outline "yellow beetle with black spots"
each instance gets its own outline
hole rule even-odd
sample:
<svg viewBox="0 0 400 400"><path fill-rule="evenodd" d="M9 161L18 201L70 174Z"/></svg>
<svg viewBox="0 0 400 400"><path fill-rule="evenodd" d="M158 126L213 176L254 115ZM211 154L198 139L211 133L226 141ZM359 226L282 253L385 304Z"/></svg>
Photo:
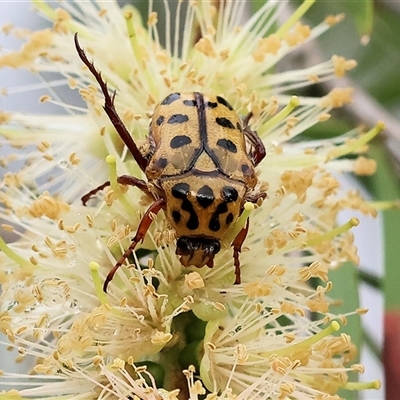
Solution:
<svg viewBox="0 0 400 400"><path fill-rule="evenodd" d="M162 208L177 235L176 252L183 266L213 267L214 257L221 249L221 243L242 213L246 202L256 203L267 195L258 188L255 168L265 156L265 147L256 132L250 130L248 124L251 114L243 121L224 98L197 92L187 93L173 93L169 95L156 106L150 124L150 131L145 154L140 151L114 108L114 95L110 96L106 84L92 63L88 60L75 35L75 44L80 57L99 83L105 98L104 109L121 138L146 176L147 181L126 175L118 177L118 183L135 186L155 200L148 209L139 224L136 234L131 244L110 272L104 283L105 292L116 271L144 237L152 221L151 214L157 214ZM239 255L249 227L249 220L232 242L236 284L241 282ZM85 205L90 197L110 184L106 182L81 198Z"/></svg>

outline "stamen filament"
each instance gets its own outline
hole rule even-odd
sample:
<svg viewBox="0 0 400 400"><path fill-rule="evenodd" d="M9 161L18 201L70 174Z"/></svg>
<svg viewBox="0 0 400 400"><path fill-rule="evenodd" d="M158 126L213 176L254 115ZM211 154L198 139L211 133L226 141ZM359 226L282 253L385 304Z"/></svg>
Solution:
<svg viewBox="0 0 400 400"><path fill-rule="evenodd" d="M129 5L125 6L124 15L126 21L127 31L130 41L134 56L135 59L140 59L139 54L140 56L140 49L137 40L137 35L135 31L134 25L134 14L136 11L134 8Z"/></svg>
<svg viewBox="0 0 400 400"><path fill-rule="evenodd" d="M359 220L357 218L353 217L346 223L326 233L310 239L305 242L305 246L315 246L325 241L331 240L337 236L349 230L353 227L357 226L359 224Z"/></svg>
<svg viewBox="0 0 400 400"><path fill-rule="evenodd" d="M7 244L1 236L0 237L0 250L9 258L14 261L22 267L25 267L34 268L34 265L29 261L15 253Z"/></svg>
<svg viewBox="0 0 400 400"><path fill-rule="evenodd" d="M17 136L18 132L16 130L12 129L7 129L3 127L0 129L0 133L4 138L11 139Z"/></svg>
<svg viewBox="0 0 400 400"><path fill-rule="evenodd" d="M124 6L124 15L126 22L127 29L128 35L135 60L143 60L143 48L140 47L138 40L138 36L135 29L135 26L138 26L137 19L140 18L136 9L129 5ZM148 90L152 93L156 92L156 89L154 85L155 81L150 74L150 70L144 65L138 65L139 68L141 68L143 74L145 75L146 79L145 79L149 86ZM144 63L144 61L141 62Z"/></svg>
<svg viewBox="0 0 400 400"><path fill-rule="evenodd" d="M391 209L395 209L400 208L400 200L394 200L392 201L381 201L369 202L370 205L374 208L379 211L382 211Z"/></svg>
<svg viewBox="0 0 400 400"><path fill-rule="evenodd" d="M276 33L281 38L293 27L315 2L317 0L305 0L280 28L278 30Z"/></svg>
<svg viewBox="0 0 400 400"><path fill-rule="evenodd" d="M355 390L359 391L369 389L373 389L377 390L381 388L381 383L378 379L373 381L367 382L349 382L345 385L344 389L351 390Z"/></svg>
<svg viewBox="0 0 400 400"><path fill-rule="evenodd" d="M102 305L108 304L107 299L107 297L103 290L103 284L101 280L98 272L100 267L98 263L93 261L89 263L89 266L90 270L95 289L95 292Z"/></svg>
<svg viewBox="0 0 400 400"><path fill-rule="evenodd" d="M56 15L55 9L51 8L44 0L32 0L33 5L41 12L49 18L49 19L54 20Z"/></svg>
<svg viewBox="0 0 400 400"><path fill-rule="evenodd" d="M247 201L244 205L244 209L242 213L231 230L229 232L226 237L226 241L230 243L231 243L240 231L245 225L248 218L250 214L255 208L254 204Z"/></svg>
<svg viewBox="0 0 400 400"><path fill-rule="evenodd" d="M333 159L338 158L347 154L355 152L358 149L372 140L376 136L385 128L385 124L382 122L378 122L372 129L365 134L361 136L357 139L349 142L337 147L328 153L327 158L327 162Z"/></svg>
<svg viewBox="0 0 400 400"><path fill-rule="evenodd" d="M331 334L338 331L340 328L340 324L336 321L332 321L330 325L321 331L314 335L302 341L291 346L289 346L280 350L263 353L263 357L264 356L268 357L273 354L277 354L278 356L282 356L289 355L295 351L298 351L303 348L308 348L319 341Z"/></svg>
<svg viewBox="0 0 400 400"><path fill-rule="evenodd" d="M14 400L12 399L19 400L29 400L29 399L25 397L22 397L17 393L13 394L0 394L0 400Z"/></svg>
<svg viewBox="0 0 400 400"><path fill-rule="evenodd" d="M56 20L57 16L57 13L55 9L50 7L44 0L32 0L33 5L41 12L47 17L51 20ZM69 28L72 32L80 32L82 35L82 25L76 24L72 18L71 20L67 21L66 22Z"/></svg>
<svg viewBox="0 0 400 400"><path fill-rule="evenodd" d="M288 104L280 111L265 123L263 127L263 131L266 132L270 129L274 127L281 121L289 115L295 108L299 106L300 102L297 96L292 96Z"/></svg>
<svg viewBox="0 0 400 400"><path fill-rule="evenodd" d="M116 159L113 155L109 155L106 157L106 161L109 166L109 175L110 185L116 197L127 211L132 214L134 211L129 203L126 199L120 188L117 180L118 176L117 177L116 163Z"/></svg>

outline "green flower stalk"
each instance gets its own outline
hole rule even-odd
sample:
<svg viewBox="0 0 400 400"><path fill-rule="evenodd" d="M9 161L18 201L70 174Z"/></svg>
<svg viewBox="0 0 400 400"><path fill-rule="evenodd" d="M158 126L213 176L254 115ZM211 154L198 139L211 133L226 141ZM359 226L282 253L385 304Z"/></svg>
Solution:
<svg viewBox="0 0 400 400"><path fill-rule="evenodd" d="M9 32L26 38L26 44L17 52L2 52L0 67L26 68L36 73L56 72L62 75L64 84L79 92L87 105L67 104L53 95L40 98L63 107L63 115L30 115L19 113L0 114L2 142L16 146L15 154L27 162L18 172L9 172L3 177L0 193L3 238L11 235L12 241L0 240L0 273L1 291L0 331L8 337L8 346L19 350L18 362L33 357L36 363L28 375L2 372L0 384L10 389L0 394L0 399L220 399L339 399L338 389L359 390L379 387L379 381L365 384L349 381L349 371L363 373L363 366L353 362L357 351L349 336L338 331L349 315L336 315L331 309L329 271L348 261L359 262L350 229L359 223L354 218L342 226L336 226L337 214L346 207L375 216L376 210L355 192L345 193L335 177L340 173L372 174L376 164L362 155L369 141L384 128L381 123L366 133L355 129L332 139L293 141L305 130L330 118L330 111L351 101L351 88L334 90L321 98L298 96L299 88L343 75L357 64L336 55L330 60L306 69L276 72L275 65L287 54L319 36L341 20L342 16L330 16L313 29L299 21L313 2L307 1L279 28L275 27L285 4L269 1L244 22L245 2L178 1L173 11L166 0L164 17L157 15L150 0L147 22L132 5L120 9L115 1L72 1L55 3L36 0L33 5L54 24L52 28L31 33L8 27ZM115 106L136 143L144 147L149 124L155 105L170 93L194 91L223 96L243 118L251 112L250 128L258 132L268 153L258 168L258 180L268 195L262 204L248 204L228 237L231 241L250 217L250 228L240 256L242 284L232 285L235 279L232 253L228 239L215 258L214 268L183 267L175 254L176 236L162 211L156 216L142 244L118 271L104 294L102 287L105 277L127 248L151 199L135 188L117 184L118 175L144 177L102 109L104 99L92 75L79 59L72 38L77 31L82 46L112 91L116 89ZM111 184L84 206L80 197L109 179ZM12 169L14 156L3 158L2 163ZM318 287L309 284L312 278L318 278ZM45 82L51 93L55 82Z"/></svg>

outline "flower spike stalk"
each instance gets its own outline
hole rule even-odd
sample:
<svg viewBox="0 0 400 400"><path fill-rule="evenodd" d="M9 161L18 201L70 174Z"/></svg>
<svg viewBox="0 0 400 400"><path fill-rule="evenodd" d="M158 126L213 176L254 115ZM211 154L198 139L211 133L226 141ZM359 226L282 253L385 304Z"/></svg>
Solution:
<svg viewBox="0 0 400 400"><path fill-rule="evenodd" d="M33 0L34 7L52 23L53 27L33 32L8 26L3 30L27 41L20 51L0 53L0 68L24 68L44 78L40 86L50 93L40 99L62 107L60 115L32 115L20 112L0 112L0 143L13 148L13 154L1 158L1 167L7 168L0 186L1 237L0 242L0 330L5 336L3 344L19 351L17 361L34 360L23 374L2 371L0 399L131 399L158 400L339 399L339 390L378 389L377 381L363 384L350 380L349 372L363 372L364 367L354 363L357 351L349 336L339 331L339 323L362 309L343 315L335 313L333 300L326 295L332 288L328 273L347 262L359 262L351 228L359 223L355 218L338 227L337 213L348 208L373 215L387 204L368 203L356 192L345 192L335 176L344 172L373 173L375 163L363 156L367 143L383 129L381 122L364 135L356 129L331 139L299 140L305 130L328 119L332 110L351 101L351 88L334 90L320 99L299 94L303 87L345 75L357 62L338 56L308 68L280 72L275 67L282 58L339 23L344 16L330 16L313 28L300 21L314 1L306 1L280 26L285 2L267 1L245 21L245 1L158 1L165 11L157 13L151 0L146 17L130 4L121 9L116 1L77 1L53 2ZM257 167L257 192L267 194L242 203L241 213L222 242L221 250L215 255L213 268L182 265L176 252L178 237L162 207L148 216L149 228L130 256L124 258L105 294L101 288L107 275L129 246L152 200L147 192L131 184L122 186L117 176L130 175L142 183L146 178L104 112L104 97L95 78L78 56L73 37L77 33L82 49L115 94L115 109L141 153L150 155L149 126L156 104L172 93L199 93L225 99L247 124L246 155L255 162L258 136L266 149L266 157ZM57 97L57 87L81 94L83 104L68 103ZM38 85L8 88L8 95L37 89ZM240 263L241 284L234 284L238 259ZM219 209L218 224L230 219ZM236 238L247 230L249 228L242 246ZM182 204L180 211L187 218L189 211ZM235 160L236 153L218 161ZM182 146L181 158L190 149Z"/></svg>

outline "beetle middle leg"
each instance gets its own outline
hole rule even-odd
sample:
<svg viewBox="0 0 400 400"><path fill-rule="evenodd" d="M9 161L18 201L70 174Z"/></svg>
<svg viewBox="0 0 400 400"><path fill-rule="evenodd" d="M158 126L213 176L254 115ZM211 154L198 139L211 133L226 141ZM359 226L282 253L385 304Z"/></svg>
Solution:
<svg viewBox="0 0 400 400"><path fill-rule="evenodd" d="M245 239L247 235L249 228L249 219L247 219L246 225L241 229L233 241L232 244L234 250L233 259L234 257L235 275L235 280L234 284L240 284L241 282L241 276L240 265L239 254L241 251L242 246Z"/></svg>
<svg viewBox="0 0 400 400"><path fill-rule="evenodd" d="M249 122L254 113L250 112L243 121L243 133L245 134L246 138L252 146L252 150L250 151L249 156L254 162L256 166L265 158L266 152L264 145L261 139L258 135L256 131L251 130L249 126Z"/></svg>
<svg viewBox="0 0 400 400"><path fill-rule="evenodd" d="M107 288L109 283L113 278L115 274L118 269L131 254L135 248L138 243L143 240L151 224L153 219L152 215L157 214L165 205L165 199L160 198L151 205L146 211L144 215L139 224L136 234L132 240L131 244L125 251L121 257L108 274L104 282L103 287L103 291L107 293Z"/></svg>
<svg viewBox="0 0 400 400"><path fill-rule="evenodd" d="M252 192L254 193L249 193L246 197L246 201L250 202L257 205L260 199L264 200L267 196L268 195L264 192Z"/></svg>
<svg viewBox="0 0 400 400"><path fill-rule="evenodd" d="M119 184L125 185L134 186L138 188L143 192L149 196L153 197L145 181L134 177L129 175L123 175L116 178ZM90 199L90 198L100 191L111 185L110 184L110 181L106 181L106 182L93 189L80 198L84 206Z"/></svg>

